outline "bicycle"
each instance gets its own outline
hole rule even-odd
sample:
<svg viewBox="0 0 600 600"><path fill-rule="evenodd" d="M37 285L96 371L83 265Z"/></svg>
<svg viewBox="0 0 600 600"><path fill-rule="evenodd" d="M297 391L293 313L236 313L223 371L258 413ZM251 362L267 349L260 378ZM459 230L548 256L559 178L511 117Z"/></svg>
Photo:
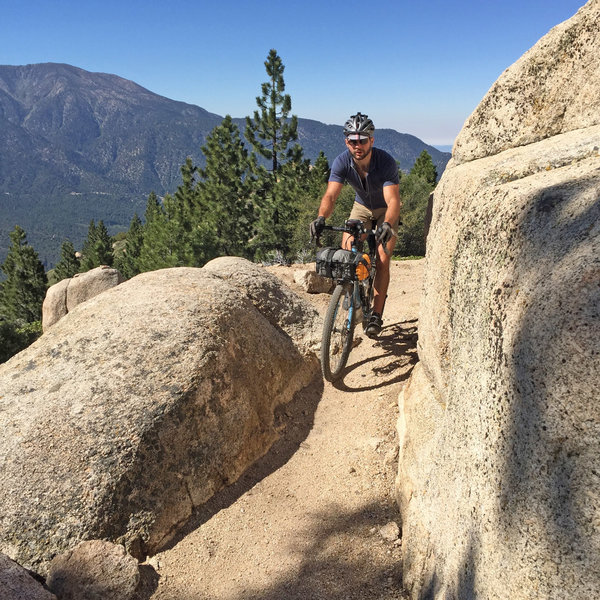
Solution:
<svg viewBox="0 0 600 600"><path fill-rule="evenodd" d="M367 230L363 222L358 220L347 220L343 227L325 225L324 230L349 233L351 242L351 249L333 248L322 248L317 252L316 263L316 271L323 276L335 279L337 283L332 295L324 320L321 348L321 365L324 378L331 383L340 379L349 357L353 343L355 326L362 318L363 330L366 326L372 309L374 293L374 283L377 265L377 245L375 239L376 230ZM368 252L363 252L365 239L368 246Z"/></svg>

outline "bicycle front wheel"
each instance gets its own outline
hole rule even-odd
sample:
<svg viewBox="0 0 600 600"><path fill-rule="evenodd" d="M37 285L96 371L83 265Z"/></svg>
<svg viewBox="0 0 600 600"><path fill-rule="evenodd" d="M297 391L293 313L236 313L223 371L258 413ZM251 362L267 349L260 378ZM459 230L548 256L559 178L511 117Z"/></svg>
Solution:
<svg viewBox="0 0 600 600"><path fill-rule="evenodd" d="M321 347L321 363L323 376L328 381L333 382L339 379L346 364L352 347L354 328L353 310L355 310L352 284L346 283L337 285L334 291L325 317Z"/></svg>

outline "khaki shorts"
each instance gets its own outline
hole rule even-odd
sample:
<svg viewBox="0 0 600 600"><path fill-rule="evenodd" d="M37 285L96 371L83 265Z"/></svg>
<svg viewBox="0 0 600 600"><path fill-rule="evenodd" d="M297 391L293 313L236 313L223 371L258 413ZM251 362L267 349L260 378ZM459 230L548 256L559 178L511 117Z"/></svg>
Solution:
<svg viewBox="0 0 600 600"><path fill-rule="evenodd" d="M383 224L387 208L380 208L372 210L355 201L348 219L357 219L363 222L368 226L368 222L371 221L371 227L375 228ZM398 220L394 223L390 223L395 236L398 236Z"/></svg>

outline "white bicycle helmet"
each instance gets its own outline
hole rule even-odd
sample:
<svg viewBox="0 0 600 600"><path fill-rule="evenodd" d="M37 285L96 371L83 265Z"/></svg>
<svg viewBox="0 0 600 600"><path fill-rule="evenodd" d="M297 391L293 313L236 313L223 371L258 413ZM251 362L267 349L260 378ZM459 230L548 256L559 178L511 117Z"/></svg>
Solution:
<svg viewBox="0 0 600 600"><path fill-rule="evenodd" d="M346 122L344 126L344 135L347 137L352 136L356 140L355 136L371 137L375 130L374 124L369 117L358 112L356 115L352 115Z"/></svg>

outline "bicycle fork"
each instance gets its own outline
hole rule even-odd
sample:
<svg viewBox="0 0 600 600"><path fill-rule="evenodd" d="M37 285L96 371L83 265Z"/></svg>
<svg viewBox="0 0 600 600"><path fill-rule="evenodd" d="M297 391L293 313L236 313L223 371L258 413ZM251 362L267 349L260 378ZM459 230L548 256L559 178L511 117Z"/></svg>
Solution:
<svg viewBox="0 0 600 600"><path fill-rule="evenodd" d="M346 330L350 331L352 324L355 324L359 322L362 316L362 306L359 282L354 281L352 291L346 290L342 306L344 310L348 310L348 318L345 324Z"/></svg>
<svg viewBox="0 0 600 600"><path fill-rule="evenodd" d="M349 297L352 298L352 305L350 308L349 321L351 322L357 323L361 320L362 306L360 290L360 283L354 280L352 294L348 294Z"/></svg>
<svg viewBox="0 0 600 600"><path fill-rule="evenodd" d="M356 284L353 284L352 292L346 289L343 300L342 305L343 310L348 310L348 315L347 319L345 323L345 328L348 332L351 329L357 304L356 299L356 293L357 291Z"/></svg>

